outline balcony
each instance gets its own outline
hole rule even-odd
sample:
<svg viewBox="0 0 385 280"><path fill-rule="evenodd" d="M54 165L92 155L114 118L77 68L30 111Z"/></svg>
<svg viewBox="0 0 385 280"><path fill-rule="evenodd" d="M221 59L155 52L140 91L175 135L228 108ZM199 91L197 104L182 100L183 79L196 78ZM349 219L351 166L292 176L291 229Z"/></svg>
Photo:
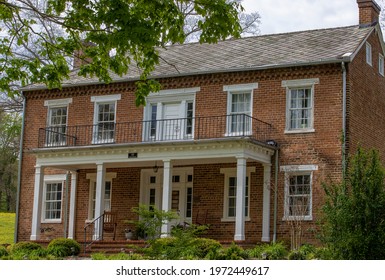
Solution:
<svg viewBox="0 0 385 280"><path fill-rule="evenodd" d="M95 125L63 126L48 127L39 129L38 148L73 147L100 145L129 144L140 143L152 143L217 139L233 137L248 137L259 142L265 142L270 139L272 127L270 124L244 114L235 114L231 115L203 117L154 120L147 121L116 123L111 122L101 123Z"/></svg>

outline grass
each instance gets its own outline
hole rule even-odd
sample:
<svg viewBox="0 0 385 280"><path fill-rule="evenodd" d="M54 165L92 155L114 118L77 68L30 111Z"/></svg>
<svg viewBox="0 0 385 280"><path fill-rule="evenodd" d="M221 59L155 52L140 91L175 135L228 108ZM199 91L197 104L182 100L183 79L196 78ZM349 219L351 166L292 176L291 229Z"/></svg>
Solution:
<svg viewBox="0 0 385 280"><path fill-rule="evenodd" d="M14 242L14 235L15 217L15 213L0 213L0 244L13 244Z"/></svg>

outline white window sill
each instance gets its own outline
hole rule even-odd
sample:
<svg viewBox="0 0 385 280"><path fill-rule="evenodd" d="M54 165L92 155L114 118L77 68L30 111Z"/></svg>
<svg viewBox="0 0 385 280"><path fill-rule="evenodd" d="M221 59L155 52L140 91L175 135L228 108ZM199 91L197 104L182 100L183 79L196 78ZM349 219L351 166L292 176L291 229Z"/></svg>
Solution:
<svg viewBox="0 0 385 280"><path fill-rule="evenodd" d="M227 218L223 218L222 217L221 222L235 222L236 220L236 218L234 217L225 217ZM249 221L251 220L250 217L245 217L245 221Z"/></svg>
<svg viewBox="0 0 385 280"><path fill-rule="evenodd" d="M285 130L284 133L287 134L298 134L303 133L301 134L306 133L314 133L315 131L315 129L297 129L295 130Z"/></svg>
<svg viewBox="0 0 385 280"><path fill-rule="evenodd" d="M312 216L285 216L281 219L284 221L311 221L313 220Z"/></svg>
<svg viewBox="0 0 385 280"><path fill-rule="evenodd" d="M55 223L57 224L62 222L61 219L54 219L50 220L46 219L48 220L42 220L41 223L44 224L50 224L48 223L52 224Z"/></svg>

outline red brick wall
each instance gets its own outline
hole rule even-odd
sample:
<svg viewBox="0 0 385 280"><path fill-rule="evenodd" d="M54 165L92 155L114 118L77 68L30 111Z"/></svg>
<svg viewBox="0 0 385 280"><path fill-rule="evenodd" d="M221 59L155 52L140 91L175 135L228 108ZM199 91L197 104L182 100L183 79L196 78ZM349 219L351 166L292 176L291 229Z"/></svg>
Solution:
<svg viewBox="0 0 385 280"><path fill-rule="evenodd" d="M223 86L242 83L258 83L258 88L253 91L253 117L272 124L273 130L271 137L280 144L279 165L316 164L319 168L315 175L313 194L313 207L318 209L322 202L321 182L327 178L339 179L341 172L341 144L340 140L342 125L342 80L341 65L331 65L293 68L198 76L161 80L164 89L200 87L201 91L196 94L196 116L214 116L226 114L227 104L227 93L223 91ZM68 125L81 125L92 124L94 105L90 100L90 95L121 94L122 97L117 106L117 122L142 120L143 114L142 108L136 108L134 104L134 88L132 84L118 84L89 86L82 88L66 88L59 90L26 93L27 100L25 133L23 170L20 211L19 239L28 239L30 232L35 158L29 151L38 145L38 128L46 126L47 108L43 106L44 100L70 97L74 100L69 106ZM194 203L211 209L209 220L213 225L210 235L222 239L232 239L234 232L234 223L220 223L223 210L223 174L219 174L220 165L194 166L194 196L200 197ZM286 90L281 84L283 80L303 79L318 78L320 83L315 86L314 133L300 134L285 134ZM133 169L117 169L118 177L113 182L113 204L123 216L130 215L129 205L138 201L139 191L140 167ZM253 242L261 239L262 203L261 185L263 173L261 167L257 163L257 172L252 179L252 194L253 222L246 222L246 234ZM77 227L76 236L80 239L88 207L88 191L89 185L84 175L90 170L81 170L79 175L77 199ZM278 188L279 192L278 211L278 238L285 238L289 228L283 220L283 205L284 173L279 171ZM315 222L306 222L307 227L315 227ZM271 216L273 216L273 193L271 203ZM119 226L118 234L122 237L122 226ZM134 187L127 192L128 182ZM312 216L318 216L315 209Z"/></svg>
<svg viewBox="0 0 385 280"><path fill-rule="evenodd" d="M379 150L382 158L385 162L385 147L384 143L385 135L385 127L384 123L385 109L385 79L378 71L378 65L379 53L383 53L378 39L378 35L374 33L369 37L368 41L372 47L372 66L366 63L366 49L364 44L352 63L348 67L348 76L349 80L348 85L348 149L351 154L355 152L358 146L366 148L374 148Z"/></svg>

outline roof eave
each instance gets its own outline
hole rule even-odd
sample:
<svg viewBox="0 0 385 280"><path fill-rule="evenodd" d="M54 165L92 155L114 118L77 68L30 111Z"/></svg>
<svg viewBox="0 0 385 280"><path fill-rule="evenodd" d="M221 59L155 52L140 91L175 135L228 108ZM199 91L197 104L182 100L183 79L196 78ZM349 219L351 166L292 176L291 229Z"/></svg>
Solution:
<svg viewBox="0 0 385 280"><path fill-rule="evenodd" d="M198 71L186 73L171 74L151 76L150 75L149 79L157 79L174 78L186 76L200 75L225 73L234 72L242 72L253 71L268 70L276 68L280 68L300 67L339 63L343 62L347 63L352 61L353 55L345 56L339 58L335 58L316 61L300 62L293 62L281 64L272 64L260 66L250 67L235 68L225 69L221 69L202 71ZM87 86L102 85L106 83L93 80L92 82L81 82L74 84L63 84L61 88L68 88L82 86ZM116 79L110 83L134 82L140 80L137 78L123 78L121 79ZM36 91L49 89L44 85L41 86L31 88L25 87L20 91Z"/></svg>

